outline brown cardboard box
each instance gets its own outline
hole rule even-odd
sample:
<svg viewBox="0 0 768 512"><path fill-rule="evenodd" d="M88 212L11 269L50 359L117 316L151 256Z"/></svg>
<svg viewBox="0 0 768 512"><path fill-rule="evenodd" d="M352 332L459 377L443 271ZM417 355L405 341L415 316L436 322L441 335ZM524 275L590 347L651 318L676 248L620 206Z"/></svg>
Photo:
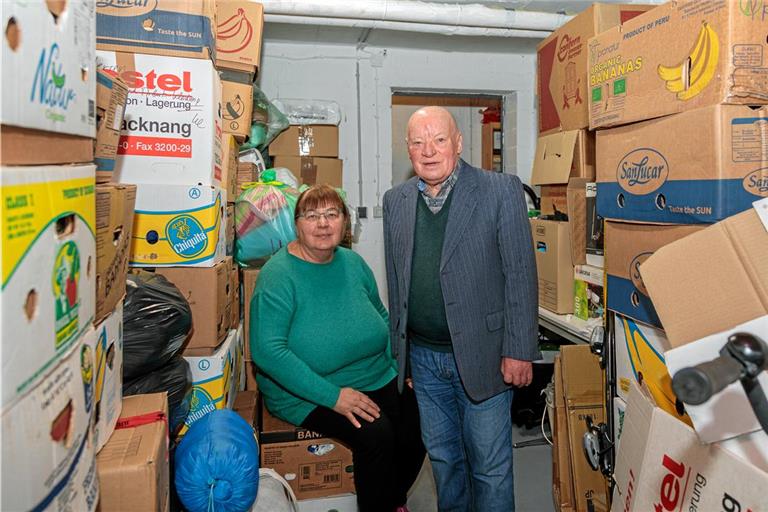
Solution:
<svg viewBox="0 0 768 512"><path fill-rule="evenodd" d="M112 177L125 110L128 92L128 86L118 77L98 70L96 83L97 131L94 154L97 171L96 179L98 183L112 181Z"/></svg>
<svg viewBox="0 0 768 512"><path fill-rule="evenodd" d="M651 6L637 5L617 5L593 4L551 34L537 46L537 76L539 127L539 132L544 133L585 128L589 125L588 108L588 100L589 88L586 82L588 59L587 42L592 36L626 21L652 7Z"/></svg>
<svg viewBox="0 0 768 512"><path fill-rule="evenodd" d="M768 119L768 106L758 109L737 105L716 105L627 126L598 131L598 199L598 209L605 218L634 221L685 224L712 223L750 208L753 202L768 195L768 137L763 136Z"/></svg>
<svg viewBox="0 0 768 512"><path fill-rule="evenodd" d="M553 447L552 451L553 467L553 494L555 510L575 510L573 482L573 476L571 468L570 447L567 424L567 409L565 403L562 375L561 356L557 355L555 359L554 370L555 396L555 421L552 426Z"/></svg>
<svg viewBox="0 0 768 512"><path fill-rule="evenodd" d="M538 139L533 163L531 183L535 185L550 185L557 184L566 185L570 178L595 178L595 134L586 130L574 130L542 136Z"/></svg>
<svg viewBox="0 0 768 512"><path fill-rule="evenodd" d="M659 249L668 244L701 230L706 226L698 225L659 225L637 224L610 221L605 223L605 245L606 259L605 263L606 281L607 308L647 324L658 327L662 326L639 271L640 265ZM681 299L684 289L676 287L672 287L677 295L677 300Z"/></svg>
<svg viewBox="0 0 768 512"><path fill-rule="evenodd" d="M222 87L222 117L223 131L234 135L242 143L250 134L253 104L253 86L247 75L230 71L223 74L221 83Z"/></svg>
<svg viewBox="0 0 768 512"><path fill-rule="evenodd" d="M615 126L721 103L736 104L766 104L768 100L768 76L765 59L766 41L766 13L759 10L762 3L723 1L682 0L663 4L628 21L620 27L614 27L589 40L589 74L590 128Z"/></svg>
<svg viewBox="0 0 768 512"><path fill-rule="evenodd" d="M284 167L292 171L295 176L300 179L301 184L312 185L326 183L337 188L343 188L343 164L342 160L334 158L306 157L294 156L276 156L273 161L274 167Z"/></svg>
<svg viewBox="0 0 768 512"><path fill-rule="evenodd" d="M338 158L339 132L337 126L323 125L292 125L275 138L269 145L269 156L305 156Z"/></svg>
<svg viewBox="0 0 768 512"><path fill-rule="evenodd" d="M274 417L262 406L261 432L259 437L260 443L260 459L262 467L273 469L282 476L291 475L296 477L288 480L298 499L316 498L354 492L352 452L349 448L335 439L324 437L319 433L296 427Z"/></svg>
<svg viewBox="0 0 768 512"><path fill-rule="evenodd" d="M263 28L263 7L261 3L248 0L217 0L216 7L217 30L216 35L216 64L217 68L233 69L255 74L260 62Z"/></svg>
<svg viewBox="0 0 768 512"><path fill-rule="evenodd" d="M670 244L659 250L640 267L643 279L664 326L671 346L677 347L711 334L717 333L768 314L768 227L763 225L754 208ZM765 201L758 203L768 213Z"/></svg>
<svg viewBox="0 0 768 512"><path fill-rule="evenodd" d="M574 482L575 506L579 512L596 511L608 511L609 505L607 482L601 473L592 469L586 459L583 446L583 436L587 429L586 422L587 417L591 417L594 423L605 422L603 373L599 365L598 357L592 354L589 345L561 346L561 356L563 387L567 411L568 437L570 444L570 455Z"/></svg>
<svg viewBox="0 0 768 512"><path fill-rule="evenodd" d="M743 511L768 510L768 496L764 491L768 481L768 473L714 444L702 444L694 430L656 406L646 392L633 382L626 408L620 446L616 455L615 482L612 512L689 510L708 511L720 510Z"/></svg>
<svg viewBox="0 0 768 512"><path fill-rule="evenodd" d="M229 285L232 292L231 315L231 319L230 324L233 329L240 325L241 318L240 307L241 298L240 289L240 275L237 264L233 262L229 273L230 281Z"/></svg>
<svg viewBox="0 0 768 512"><path fill-rule="evenodd" d="M122 410L116 429L107 443L97 456L97 467L100 489L100 508L101 512L135 510L167 510L169 506L168 417L167 393L145 394L123 398Z"/></svg>
<svg viewBox="0 0 768 512"><path fill-rule="evenodd" d="M238 195L241 191L244 184L254 182L258 180L257 168L255 164L248 162L239 162L237 166L237 175L236 184Z"/></svg>
<svg viewBox="0 0 768 512"><path fill-rule="evenodd" d="M149 2L136 2L126 5L122 2L97 2L96 43L97 50L105 50L189 58L214 59L216 44L215 35L215 0L182 1L176 0L154 0Z"/></svg>
<svg viewBox="0 0 768 512"><path fill-rule="evenodd" d="M258 391L258 387L256 379L256 365L251 361L245 361L245 370L246 380L245 391ZM246 338L245 342L247 348L249 342Z"/></svg>
<svg viewBox="0 0 768 512"><path fill-rule="evenodd" d="M226 234L225 232L226 240L226 256L234 256L235 238L235 208L234 204L228 204L225 211L226 219Z"/></svg>
<svg viewBox="0 0 768 512"><path fill-rule="evenodd" d="M239 414L244 419L253 427L258 431L258 395L257 391L242 391L237 394L233 407L233 410Z"/></svg>
<svg viewBox="0 0 768 512"><path fill-rule="evenodd" d="M586 194L588 178L573 178L569 180L566 191L567 199L566 203L569 222L571 228L570 232L572 263L575 265L583 265L587 263L586 259L587 243L587 203Z"/></svg>
<svg viewBox="0 0 768 512"><path fill-rule="evenodd" d="M260 269L247 268L242 270L244 316L244 333L246 342L245 353L245 361L252 361L250 346L250 302L254 292Z"/></svg>
<svg viewBox="0 0 768 512"><path fill-rule="evenodd" d="M571 258L571 246L569 236L569 224L565 222L549 221L537 219L531 219L531 225L537 268L539 288L539 305L560 314L573 313L573 266Z"/></svg>
<svg viewBox="0 0 768 512"><path fill-rule="evenodd" d="M96 188L96 310L94 321L98 323L111 313L125 294L134 214L137 186L127 184L98 184Z"/></svg>
<svg viewBox="0 0 768 512"><path fill-rule="evenodd" d="M234 203L239 195L239 189L237 184L238 166L238 156L239 144L233 135L229 133L222 133L222 168L221 186L226 191L227 203Z"/></svg>
<svg viewBox="0 0 768 512"><path fill-rule="evenodd" d="M0 165L43 165L77 163L93 162L94 139L85 137L43 131L3 125L0 128Z"/></svg>
<svg viewBox="0 0 768 512"><path fill-rule="evenodd" d="M189 302L193 320L193 333L185 346L185 350L200 349L207 349L211 354L221 343L227 335L230 327L233 290L230 289L230 273L232 269L232 258L228 256L225 260L210 268L168 267L155 267L155 272L164 276L178 288L181 293ZM203 355L198 350L194 355Z"/></svg>

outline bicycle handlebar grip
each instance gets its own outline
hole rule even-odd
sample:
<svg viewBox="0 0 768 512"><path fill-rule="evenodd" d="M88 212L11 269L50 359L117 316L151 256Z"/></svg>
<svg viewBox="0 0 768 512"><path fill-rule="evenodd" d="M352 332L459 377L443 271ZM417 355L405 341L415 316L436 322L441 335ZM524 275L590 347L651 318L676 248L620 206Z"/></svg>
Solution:
<svg viewBox="0 0 768 512"><path fill-rule="evenodd" d="M694 405L701 405L732 383L740 379L744 370L742 365L730 356L721 356L716 359L699 364L695 366L682 369L675 374L672 380L672 388L678 399L687 404Z"/></svg>

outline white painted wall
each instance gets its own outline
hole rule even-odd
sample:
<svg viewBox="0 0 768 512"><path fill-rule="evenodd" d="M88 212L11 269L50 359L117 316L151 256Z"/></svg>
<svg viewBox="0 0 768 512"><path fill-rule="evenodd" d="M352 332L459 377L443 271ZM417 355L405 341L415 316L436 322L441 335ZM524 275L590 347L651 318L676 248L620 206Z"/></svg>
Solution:
<svg viewBox="0 0 768 512"><path fill-rule="evenodd" d="M505 172L516 173L525 181L529 181L536 140L536 118L534 102L535 41L507 41L492 43L475 38L469 43L462 43L459 51L452 51L452 38L426 39L425 45L413 44L409 48L378 44L359 49L354 44L300 43L265 38L260 73L260 86L270 98L312 98L333 100L339 103L343 113L340 129L340 158L344 160L344 187L353 206L368 206L368 218L361 221L362 230L355 248L371 266L384 297L385 281L382 223L381 218L373 218L373 207L381 204L384 193L392 183L392 118L391 95L393 90L406 90L414 92L437 91L514 95L512 115L505 115L505 132L513 135L518 145L505 145ZM359 78L359 104L357 82Z"/></svg>

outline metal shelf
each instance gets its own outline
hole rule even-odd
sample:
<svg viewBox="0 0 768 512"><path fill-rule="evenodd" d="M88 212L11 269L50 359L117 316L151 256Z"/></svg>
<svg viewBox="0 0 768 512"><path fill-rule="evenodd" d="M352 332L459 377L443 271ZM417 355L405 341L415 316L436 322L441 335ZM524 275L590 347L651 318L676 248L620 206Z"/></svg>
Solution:
<svg viewBox="0 0 768 512"><path fill-rule="evenodd" d="M571 315L559 315L539 306L539 325L544 328L574 343L581 344L589 344L593 328L603 323L601 322L590 322L584 321Z"/></svg>

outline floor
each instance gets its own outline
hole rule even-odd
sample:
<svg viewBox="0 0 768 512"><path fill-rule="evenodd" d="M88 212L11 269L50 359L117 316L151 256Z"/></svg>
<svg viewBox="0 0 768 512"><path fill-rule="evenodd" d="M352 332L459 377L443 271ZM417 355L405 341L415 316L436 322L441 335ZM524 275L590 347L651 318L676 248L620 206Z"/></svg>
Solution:
<svg viewBox="0 0 768 512"><path fill-rule="evenodd" d="M514 461L516 512L554 512L551 480L552 472L551 447L547 444L516 448L514 452ZM409 496L408 505L410 512L433 512L437 510L435 489L429 464L427 460ZM517 443L534 440L540 437L540 431L536 429L526 429L514 427L513 436L513 441Z"/></svg>

